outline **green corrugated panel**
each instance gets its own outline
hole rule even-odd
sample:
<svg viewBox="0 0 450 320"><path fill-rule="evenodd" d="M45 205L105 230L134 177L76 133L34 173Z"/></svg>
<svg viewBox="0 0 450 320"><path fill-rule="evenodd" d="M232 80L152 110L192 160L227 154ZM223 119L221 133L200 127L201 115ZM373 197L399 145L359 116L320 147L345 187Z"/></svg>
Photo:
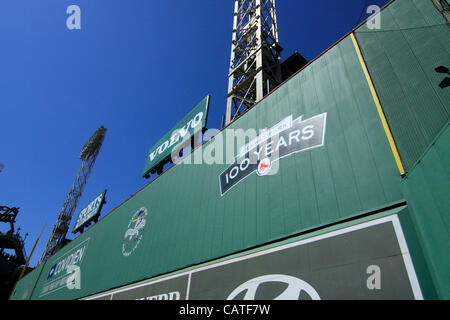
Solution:
<svg viewBox="0 0 450 320"><path fill-rule="evenodd" d="M169 170L76 239L47 261L33 296L36 299L74 299L163 274L214 259L315 228L334 223L403 201L401 179L351 39L348 37L342 41L232 124L227 129L262 129L273 125L291 114L294 119L302 115L304 120L327 111L325 146L290 155L279 160L279 171L276 175L259 176L251 174L221 197L218 177L230 164L200 165L179 164ZM48 294L43 291L47 284L63 274L52 275L52 268L80 247L86 247L82 259L78 264L81 269L81 289L61 289ZM142 240L131 255L124 257L121 252L125 233L132 217L142 206L148 209L145 228L142 232ZM206 148L220 137L216 137L202 147ZM197 149L193 154L194 158L202 151Z"/></svg>
<svg viewBox="0 0 450 320"><path fill-rule="evenodd" d="M376 89L406 170L410 169L423 153L449 119L450 109L450 88L441 89L438 85L444 79L445 75L436 73L434 69L442 65L450 68L450 32L449 25L429 0L396 0L381 11L381 29L369 30L366 24L357 29L355 33L368 68Z"/></svg>
<svg viewBox="0 0 450 320"><path fill-rule="evenodd" d="M450 131L447 124L442 133L427 151L417 164L405 178L403 184L408 203L411 209L411 216L420 239L432 278L440 299L450 299L450 260L449 256L450 248L450 199L449 195L450 185Z"/></svg>

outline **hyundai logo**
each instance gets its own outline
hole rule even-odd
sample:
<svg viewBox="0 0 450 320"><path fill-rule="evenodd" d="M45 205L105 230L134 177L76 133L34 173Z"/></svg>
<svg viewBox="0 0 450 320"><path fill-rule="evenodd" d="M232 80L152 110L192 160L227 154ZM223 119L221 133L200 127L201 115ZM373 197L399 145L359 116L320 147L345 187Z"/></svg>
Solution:
<svg viewBox="0 0 450 320"><path fill-rule="evenodd" d="M231 293L227 298L227 300L232 300L240 294L245 291L245 296L244 294L243 300L254 300L257 292L260 285L264 283L275 282L279 282L284 283L288 285L286 289L279 295L272 300L299 300L300 294L303 292L307 294L312 300L320 300L320 297L316 291L311 285L304 281L295 277L289 276L287 275L273 274L271 275L267 275L254 278L242 284L235 289Z"/></svg>

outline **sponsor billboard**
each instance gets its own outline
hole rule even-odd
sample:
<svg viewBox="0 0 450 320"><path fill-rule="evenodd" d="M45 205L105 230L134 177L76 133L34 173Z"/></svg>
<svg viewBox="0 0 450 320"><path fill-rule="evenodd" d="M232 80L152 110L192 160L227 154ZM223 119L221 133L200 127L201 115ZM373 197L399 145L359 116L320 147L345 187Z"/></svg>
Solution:
<svg viewBox="0 0 450 320"><path fill-rule="evenodd" d="M261 134L240 148L240 151L233 164L220 174L219 178L221 195L223 195L230 189L253 172L257 172L258 176L269 174L273 162L292 154L323 146L324 144L326 121L326 112L325 113L303 120L301 116L293 120L292 114L285 118L272 127L261 130Z"/></svg>
<svg viewBox="0 0 450 320"><path fill-rule="evenodd" d="M169 160L172 152L175 148L180 147L180 143L187 141L199 131L206 127L207 118L210 99L210 95L208 95L196 106L165 135L153 146L150 149L147 155L143 172L142 173L142 177L146 176L159 165L163 164Z"/></svg>
<svg viewBox="0 0 450 320"><path fill-rule="evenodd" d="M52 262L47 274L41 275L40 279L44 279L42 286L37 293L40 298L45 298L47 295L56 293L62 289L77 290L81 289L81 268L89 243L90 238L88 238L76 246L72 248Z"/></svg>
<svg viewBox="0 0 450 320"><path fill-rule="evenodd" d="M72 233L76 233L83 230L84 227L94 220L97 220L100 214L102 206L105 202L105 195L107 190L106 189L86 206L79 214L76 220Z"/></svg>
<svg viewBox="0 0 450 320"><path fill-rule="evenodd" d="M422 295L397 215L392 215L298 241L196 269L188 272L99 295L92 299L181 300L298 300L373 299L423 299Z"/></svg>

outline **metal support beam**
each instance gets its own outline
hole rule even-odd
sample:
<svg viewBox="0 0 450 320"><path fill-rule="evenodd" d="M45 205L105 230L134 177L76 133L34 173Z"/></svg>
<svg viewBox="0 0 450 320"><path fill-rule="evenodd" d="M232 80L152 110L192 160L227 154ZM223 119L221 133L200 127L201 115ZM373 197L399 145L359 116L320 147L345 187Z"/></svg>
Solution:
<svg viewBox="0 0 450 320"><path fill-rule="evenodd" d="M228 85L228 93L225 124L229 124L246 109L252 106L281 82L280 54L282 49L278 42L278 35L275 4L275 0L235 0L231 54Z"/></svg>
<svg viewBox="0 0 450 320"><path fill-rule="evenodd" d="M102 125L94 134L85 145L82 150L80 156L82 163L75 180L60 213L39 263L43 263L60 248L63 243L70 226L70 222L74 213L79 200L81 196L88 178L96 159L105 136L106 130Z"/></svg>

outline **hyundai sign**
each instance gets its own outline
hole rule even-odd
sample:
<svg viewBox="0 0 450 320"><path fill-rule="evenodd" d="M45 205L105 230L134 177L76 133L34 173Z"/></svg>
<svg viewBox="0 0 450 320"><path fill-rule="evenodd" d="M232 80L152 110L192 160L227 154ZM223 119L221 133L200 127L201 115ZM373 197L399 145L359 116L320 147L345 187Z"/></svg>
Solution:
<svg viewBox="0 0 450 320"><path fill-rule="evenodd" d="M145 283L116 289L112 291L94 296L88 299L126 300L130 299L145 300L301 300L383 299L405 299L410 300L423 298L399 220L397 215L391 215L293 242L227 260Z"/></svg>

